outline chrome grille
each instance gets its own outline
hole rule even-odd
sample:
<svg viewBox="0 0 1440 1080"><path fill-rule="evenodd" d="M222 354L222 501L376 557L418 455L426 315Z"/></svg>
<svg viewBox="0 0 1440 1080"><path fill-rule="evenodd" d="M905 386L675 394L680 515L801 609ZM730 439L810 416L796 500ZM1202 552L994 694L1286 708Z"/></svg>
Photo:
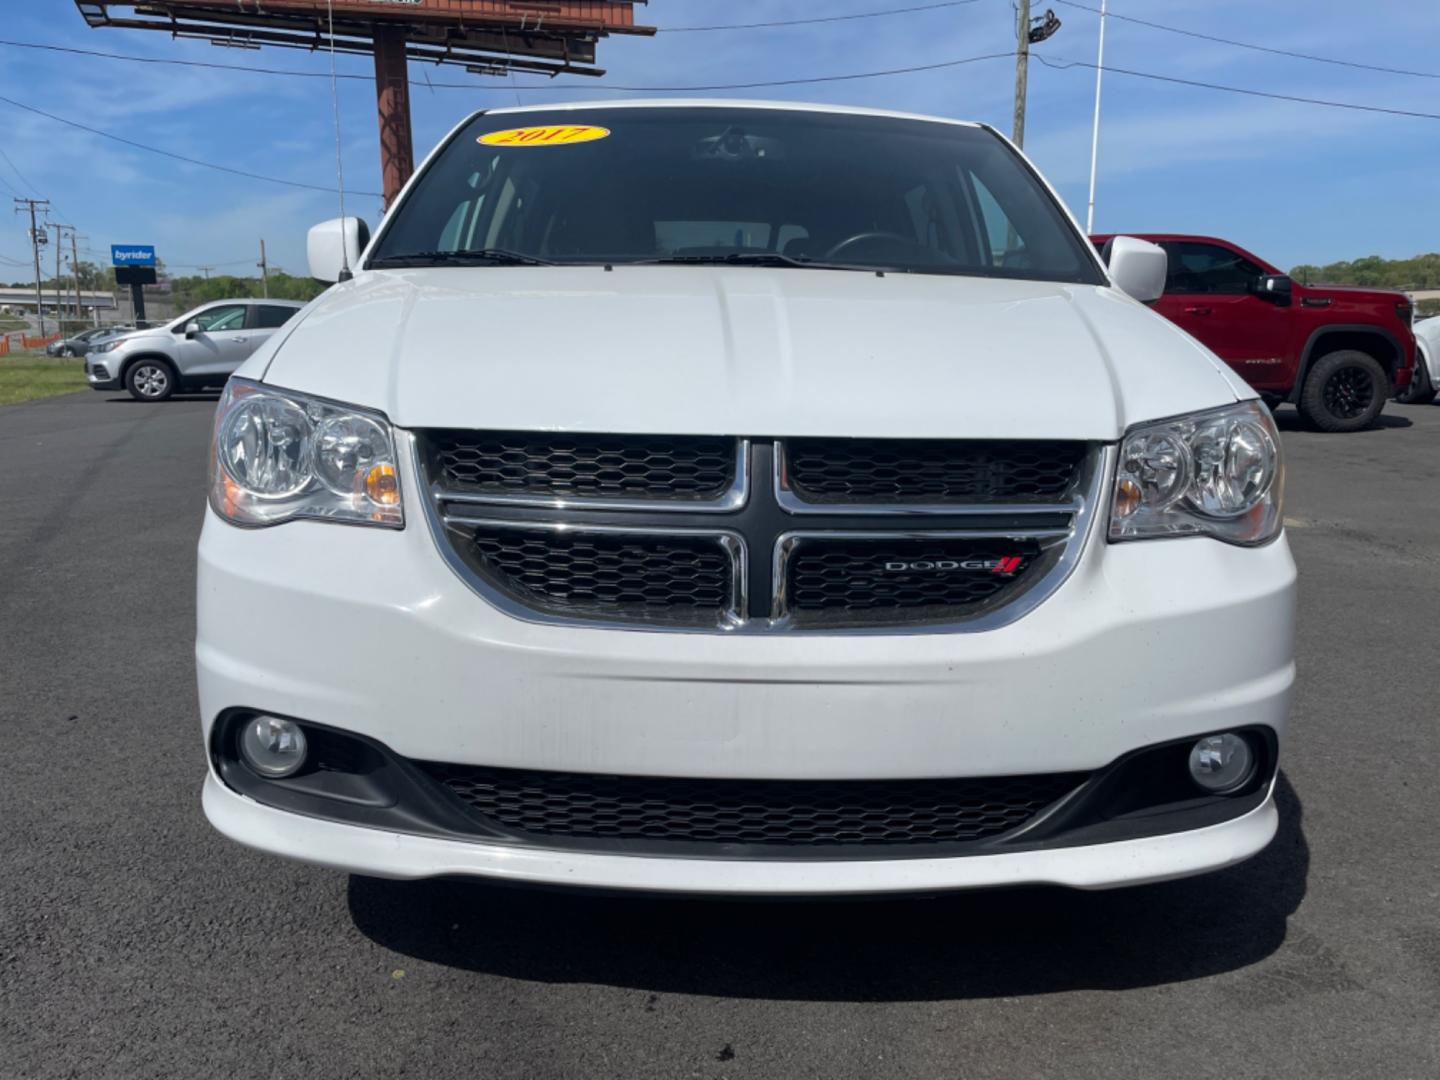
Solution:
<svg viewBox="0 0 1440 1080"><path fill-rule="evenodd" d="M415 434L415 463L430 492L428 519L442 553L475 590L515 617L541 621L707 631L921 632L980 630L1012 622L1049 595L1075 564L1114 451L1083 443L722 438L693 441L709 458L706 486L696 486L697 470L682 481L673 466L651 468L641 486L556 495L555 475L575 483L573 465L557 473L549 463L575 458L576 448L606 446L611 436L458 434L422 431ZM521 464L505 456L523 441L525 462L546 462L508 494L492 479ZM665 445L671 463L685 438L622 436L641 461ZM809 458L839 443L829 474ZM456 446L475 458L463 476L456 472ZM900 494L880 502L881 489Z"/></svg>

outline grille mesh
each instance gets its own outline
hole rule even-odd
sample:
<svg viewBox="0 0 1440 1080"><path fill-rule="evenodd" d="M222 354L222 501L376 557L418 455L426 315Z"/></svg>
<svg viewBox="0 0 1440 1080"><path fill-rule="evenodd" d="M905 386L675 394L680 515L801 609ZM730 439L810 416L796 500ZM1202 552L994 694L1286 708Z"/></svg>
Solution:
<svg viewBox="0 0 1440 1080"><path fill-rule="evenodd" d="M1013 829L1080 784L1083 774L961 779L809 781L653 778L532 771L431 764L422 767L477 813L508 830L545 837L785 846L941 844L981 840Z"/></svg>
<svg viewBox="0 0 1440 1080"><path fill-rule="evenodd" d="M1057 537L1078 518L1073 500L1091 479L1092 444L1074 441L805 438L781 439L748 433L733 437L430 430L419 432L417 449L451 553L478 590L512 613L670 628L811 630L946 627L992 613L1037 584L1058 563L1060 543L1022 538L1049 531ZM978 566L909 566L1020 557L1021 564L996 574ZM789 514L785 491L824 514ZM480 513L466 503L518 499L506 509ZM526 497L564 499L562 506L526 504ZM985 532L984 539L960 540L945 531ZM737 454L744 447L750 459L743 470Z"/></svg>
<svg viewBox="0 0 1440 1080"><path fill-rule="evenodd" d="M496 585L527 605L579 617L628 619L711 626L722 618L732 604L733 576L730 557L715 538L698 536L557 533L543 530L481 526L467 533L479 569Z"/></svg>
<svg viewBox="0 0 1440 1080"><path fill-rule="evenodd" d="M442 486L454 492L497 495L629 499L709 500L721 497L735 480L736 440L718 437L599 435L553 435L540 433L443 431L426 434Z"/></svg>
<svg viewBox="0 0 1440 1080"><path fill-rule="evenodd" d="M1016 502L1064 502L1072 495L1086 451L1085 443L1049 441L864 440L833 438L794 439L787 442L788 479L796 496L805 501L839 503L909 502L978 504Z"/></svg>
<svg viewBox="0 0 1440 1080"><path fill-rule="evenodd" d="M828 538L803 539L787 563L788 608L797 615L832 619L852 616L859 621L905 612L912 620L959 619L976 614L1020 584L1040 554L1035 542L933 539L921 541ZM984 564L999 562L1004 573Z"/></svg>

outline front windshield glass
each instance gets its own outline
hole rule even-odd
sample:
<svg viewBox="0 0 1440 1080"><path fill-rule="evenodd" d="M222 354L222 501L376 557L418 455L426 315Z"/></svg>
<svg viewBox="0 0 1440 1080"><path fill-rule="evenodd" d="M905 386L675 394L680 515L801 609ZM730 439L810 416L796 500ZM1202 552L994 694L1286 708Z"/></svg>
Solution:
<svg viewBox="0 0 1440 1080"><path fill-rule="evenodd" d="M1099 284L1104 281L1083 241L1032 172L1004 142L982 128L926 121L802 111L719 106L602 108L479 115L443 148L395 212L368 264L372 267L542 263L718 262L876 269Z"/></svg>

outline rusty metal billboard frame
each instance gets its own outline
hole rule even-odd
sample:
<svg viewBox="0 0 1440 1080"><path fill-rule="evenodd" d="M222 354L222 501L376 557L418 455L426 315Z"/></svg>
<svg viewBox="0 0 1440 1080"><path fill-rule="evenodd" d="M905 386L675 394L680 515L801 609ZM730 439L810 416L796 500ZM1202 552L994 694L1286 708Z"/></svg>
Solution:
<svg viewBox="0 0 1440 1080"><path fill-rule="evenodd" d="M597 40L610 34L654 35L655 28L634 23L633 5L647 0L333 0L335 51L371 55L378 34L404 34L407 58L425 63L461 65L481 73L503 73L510 70L543 74L604 75L604 70L595 66ZM120 3L109 0L76 0L77 8L90 26L163 31L175 38L203 40L222 46L246 49L275 46L317 51L331 48L326 0L144 0Z"/></svg>

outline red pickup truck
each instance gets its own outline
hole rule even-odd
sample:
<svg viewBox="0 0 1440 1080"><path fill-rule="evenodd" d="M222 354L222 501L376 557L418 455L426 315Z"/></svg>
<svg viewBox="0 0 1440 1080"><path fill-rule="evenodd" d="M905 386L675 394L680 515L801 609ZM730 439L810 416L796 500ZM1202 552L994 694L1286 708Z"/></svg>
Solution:
<svg viewBox="0 0 1440 1080"><path fill-rule="evenodd" d="M1409 299L1401 292L1333 286L1302 286L1259 257L1227 241L1196 235L1125 233L1157 244L1167 251L1169 265L1164 294L1153 307L1195 337L1244 377L1271 405L1292 402L1312 425L1324 431L1354 431L1372 424L1393 392L1409 385L1414 369L1415 348ZM1104 257L1112 233L1091 237Z"/></svg>

